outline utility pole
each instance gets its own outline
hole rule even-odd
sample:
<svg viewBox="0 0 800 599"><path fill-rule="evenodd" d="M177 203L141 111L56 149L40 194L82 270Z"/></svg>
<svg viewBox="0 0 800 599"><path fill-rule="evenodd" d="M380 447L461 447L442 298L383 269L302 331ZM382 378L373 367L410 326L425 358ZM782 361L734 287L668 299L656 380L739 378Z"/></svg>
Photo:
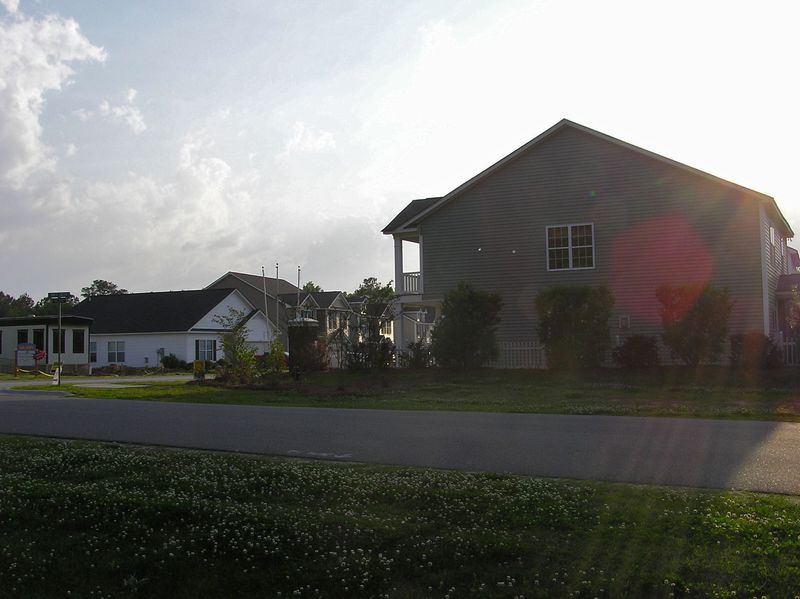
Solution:
<svg viewBox="0 0 800 599"><path fill-rule="evenodd" d="M56 371L57 381L57 385L61 386L62 354L63 349L62 347L65 337L62 327L62 304L72 295L68 292L52 292L48 294L48 299L55 300L58 302L58 330L57 334L58 348L58 363Z"/></svg>

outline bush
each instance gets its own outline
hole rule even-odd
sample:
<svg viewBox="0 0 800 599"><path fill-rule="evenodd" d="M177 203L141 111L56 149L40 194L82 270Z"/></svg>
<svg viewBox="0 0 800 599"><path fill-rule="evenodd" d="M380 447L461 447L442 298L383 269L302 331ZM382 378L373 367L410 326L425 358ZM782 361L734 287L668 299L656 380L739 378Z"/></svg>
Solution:
<svg viewBox="0 0 800 599"><path fill-rule="evenodd" d="M415 369L421 369L430 367L433 362L433 358L430 347L428 344L421 340L414 343L409 343L406 351L401 352L400 357L400 366Z"/></svg>
<svg viewBox="0 0 800 599"><path fill-rule="evenodd" d="M654 336L634 335L626 339L623 344L615 348L612 352L612 357L615 363L626 369L630 369L654 367L659 365L659 360L657 348L657 340Z"/></svg>
<svg viewBox="0 0 800 599"><path fill-rule="evenodd" d="M161 358L161 363L164 368L170 370L188 370L189 367L187 362L178 358L174 354L170 354L165 356Z"/></svg>
<svg viewBox="0 0 800 599"><path fill-rule="evenodd" d="M554 286L538 293L535 300L535 306L539 321L538 332L540 341L544 344L549 368L557 369L575 369L596 367L601 364L610 341L608 323L615 300L611 292L605 287L575 286Z"/></svg>
<svg viewBox="0 0 800 599"><path fill-rule="evenodd" d="M735 368L740 367L752 370L763 370L779 368L783 366L783 358L781 350L768 336L756 331L752 331L745 334L731 335L730 365Z"/></svg>
<svg viewBox="0 0 800 599"><path fill-rule="evenodd" d="M350 345L346 354L345 366L351 371L368 370L382 370L390 367L393 361L395 353L395 347L389 339L382 337L370 340L354 343Z"/></svg>
<svg viewBox="0 0 800 599"><path fill-rule="evenodd" d="M660 286L656 291L656 296L661 304L660 314L664 331L663 340L674 356L693 368L703 361L715 362L722 352L727 333L728 321L733 305L726 290L703 285L684 285L675 287L669 286Z"/></svg>
<svg viewBox="0 0 800 599"><path fill-rule="evenodd" d="M246 326L246 314L231 307L227 316L216 315L213 320L221 326L226 331L222 336L222 348L225 356L224 367L220 368L216 376L217 380L235 384L250 384L255 376L256 367L255 360L255 349L248 346L247 339L249 335L249 331Z"/></svg>
<svg viewBox="0 0 800 599"><path fill-rule="evenodd" d="M500 320L499 314L502 306L501 298L497 295L473 289L470 285L462 281L456 288L446 293L443 300L442 313L432 332L432 354L440 366L451 368L477 368L497 357L496 327Z"/></svg>

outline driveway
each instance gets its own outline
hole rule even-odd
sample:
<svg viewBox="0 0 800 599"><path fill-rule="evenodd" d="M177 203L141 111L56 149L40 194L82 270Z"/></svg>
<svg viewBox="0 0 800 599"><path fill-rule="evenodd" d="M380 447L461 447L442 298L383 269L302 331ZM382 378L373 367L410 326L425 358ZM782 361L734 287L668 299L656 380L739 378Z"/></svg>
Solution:
<svg viewBox="0 0 800 599"><path fill-rule="evenodd" d="M405 465L650 484L733 489L800 494L800 423L790 423L660 418L370 410L346 409L286 408L79 399L41 394L0 391L0 433L122 442L358 462Z"/></svg>

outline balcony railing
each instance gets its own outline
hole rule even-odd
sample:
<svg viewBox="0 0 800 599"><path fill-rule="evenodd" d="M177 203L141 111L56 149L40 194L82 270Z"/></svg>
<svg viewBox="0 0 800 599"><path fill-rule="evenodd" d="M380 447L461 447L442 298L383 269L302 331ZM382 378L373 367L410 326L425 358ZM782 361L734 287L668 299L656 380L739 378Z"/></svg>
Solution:
<svg viewBox="0 0 800 599"><path fill-rule="evenodd" d="M421 292L421 279L420 272L410 272L408 273L403 273L403 282L401 293L412 294L417 294Z"/></svg>

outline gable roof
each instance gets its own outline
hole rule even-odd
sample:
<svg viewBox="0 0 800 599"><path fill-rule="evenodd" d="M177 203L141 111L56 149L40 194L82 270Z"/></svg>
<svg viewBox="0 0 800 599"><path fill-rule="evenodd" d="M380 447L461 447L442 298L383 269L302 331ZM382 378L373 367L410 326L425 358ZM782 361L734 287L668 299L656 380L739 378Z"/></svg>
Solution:
<svg viewBox="0 0 800 599"><path fill-rule="evenodd" d="M409 221L425 210L432 206L442 199L441 197L433 197L431 198L419 199L411 201L381 232L387 233L400 228L405 223Z"/></svg>
<svg viewBox="0 0 800 599"><path fill-rule="evenodd" d="M310 302L311 307L316 308L320 307L317 303L314 297L314 294L307 292L301 290L299 294L300 302L301 306L307 305L308 300L312 300ZM296 307L298 297L298 293L293 293L281 294L279 297L282 302L288 307Z"/></svg>
<svg viewBox="0 0 800 599"><path fill-rule="evenodd" d="M95 319L91 328L92 334L166 332L187 332L214 308L232 293L239 293L233 289L204 289L197 290L123 294L91 297L84 300L70 310L70 314Z"/></svg>
<svg viewBox="0 0 800 599"><path fill-rule="evenodd" d="M341 296L345 305L349 306L345 296L342 291L330 291L326 292L313 292L310 294L317 304L322 309L329 309L335 301Z"/></svg>
<svg viewBox="0 0 800 599"><path fill-rule="evenodd" d="M266 278L266 290L268 294L274 298L276 293L276 286L278 294L296 293L298 289L295 285L283 279L271 277L261 277L263 276L231 271L229 271L210 284L206 288L212 287L227 276L232 276L262 293L264 290L264 281Z"/></svg>
<svg viewBox="0 0 800 599"><path fill-rule="evenodd" d="M563 119L556 124L436 201L420 210L412 210L412 205L420 200L413 201L402 210L382 232L388 234L404 229L416 227L419 222L451 201L523 154L542 143L564 128L571 128L648 157L674 167L748 195L766 204L786 230L789 237L793 237L794 233L772 197L739 185L633 145L567 119ZM409 216L403 220L399 218L407 212Z"/></svg>

